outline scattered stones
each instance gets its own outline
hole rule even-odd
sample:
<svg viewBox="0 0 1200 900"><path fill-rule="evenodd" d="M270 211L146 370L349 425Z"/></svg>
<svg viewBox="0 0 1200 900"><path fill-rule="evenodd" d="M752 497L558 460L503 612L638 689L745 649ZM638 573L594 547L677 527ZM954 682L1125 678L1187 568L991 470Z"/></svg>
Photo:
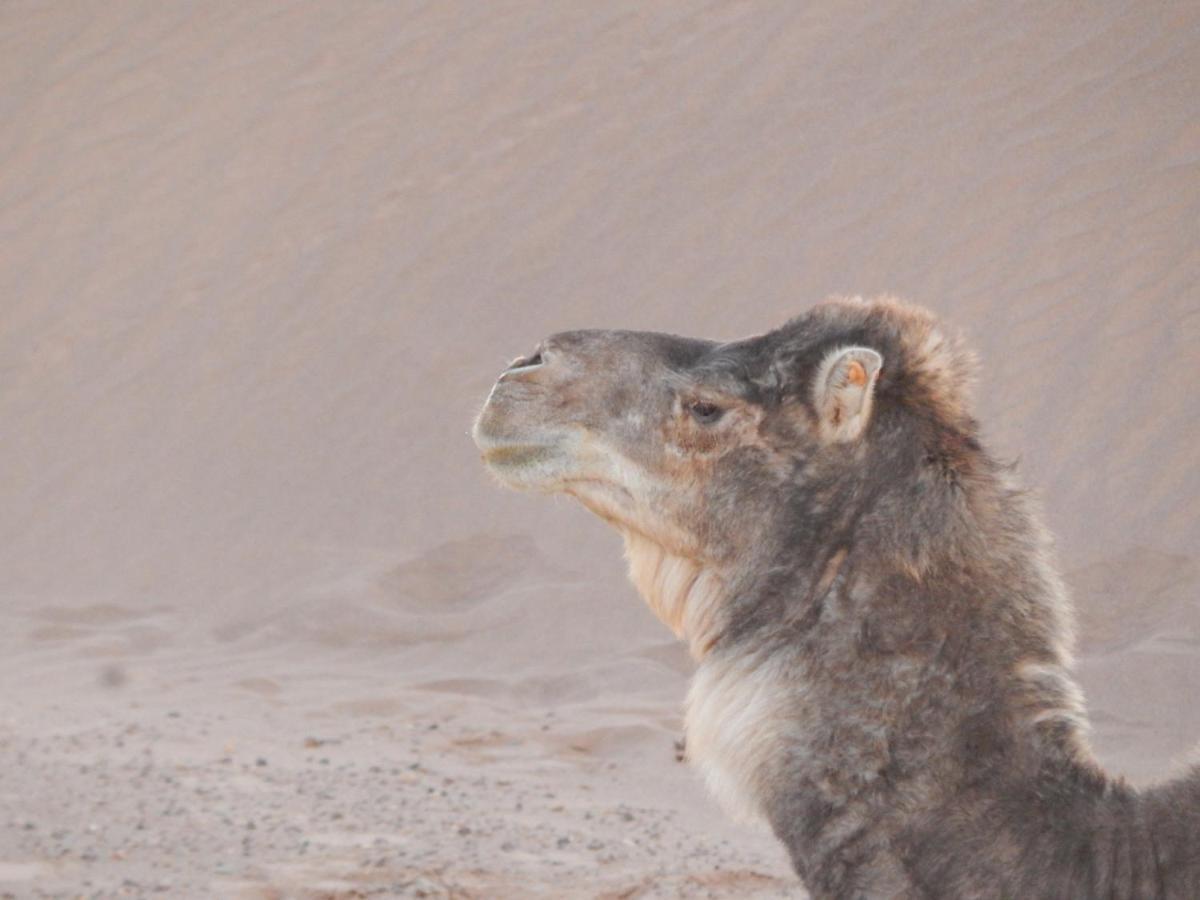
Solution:
<svg viewBox="0 0 1200 900"><path fill-rule="evenodd" d="M125 669L121 665L113 663L105 666L101 669L98 676L98 680L101 686L109 688L118 688L124 686L128 680L128 676Z"/></svg>
<svg viewBox="0 0 1200 900"><path fill-rule="evenodd" d="M235 756L213 757L211 740L200 736L209 717L190 709L175 728L134 728L117 717L50 742L0 734L0 753L26 762L0 769L0 795L13 800L0 837L18 858L44 861L54 874L45 881L43 896L230 896L243 886L308 899L308 884L327 884L334 896L503 896L525 880L548 887L570 883L586 894L619 893L652 871L667 887L640 893L644 896L741 896L735 888L714 891L702 882L688 882L689 873L732 872L744 865L738 848L697 839L696 828L672 824L672 810L603 804L614 781L601 763L568 756L542 762L527 757L493 760L445 750L459 724L448 719L433 736L420 721L416 741L373 734L337 760L303 753L295 736L279 739L241 723L238 742L267 751L230 766Z"/></svg>

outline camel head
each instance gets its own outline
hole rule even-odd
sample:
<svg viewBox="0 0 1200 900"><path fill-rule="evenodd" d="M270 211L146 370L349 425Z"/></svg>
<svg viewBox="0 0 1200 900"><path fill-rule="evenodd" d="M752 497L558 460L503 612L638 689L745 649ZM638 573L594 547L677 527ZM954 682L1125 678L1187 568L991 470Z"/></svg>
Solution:
<svg viewBox="0 0 1200 900"><path fill-rule="evenodd" d="M907 400L927 408L910 410L909 433L924 420L961 416L961 360L955 344L943 340L929 313L894 301L827 301L772 332L730 343L632 331L572 331L551 336L501 374L475 424L474 438L490 471L507 487L571 495L625 535L635 583L671 577L694 580L702 571L724 580L744 576L750 559L771 567L770 554L814 552L843 526L846 511L877 489L879 480L904 476L916 461L897 457L916 453L911 432L902 447L887 441L903 423L896 416ZM648 546L658 554L650 572L636 572ZM674 574L662 571L661 560L690 561ZM657 612L678 632L685 630L679 616Z"/></svg>

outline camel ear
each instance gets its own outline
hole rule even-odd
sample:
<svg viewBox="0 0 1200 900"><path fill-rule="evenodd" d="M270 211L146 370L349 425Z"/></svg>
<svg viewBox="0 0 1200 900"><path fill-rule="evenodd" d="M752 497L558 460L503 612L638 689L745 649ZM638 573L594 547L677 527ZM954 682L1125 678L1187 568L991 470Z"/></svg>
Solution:
<svg viewBox="0 0 1200 900"><path fill-rule="evenodd" d="M843 442L855 440L865 429L870 418L876 381L883 362L881 355L874 350L864 347L837 348L827 355L818 369L813 388L813 395L821 436L828 442Z"/></svg>

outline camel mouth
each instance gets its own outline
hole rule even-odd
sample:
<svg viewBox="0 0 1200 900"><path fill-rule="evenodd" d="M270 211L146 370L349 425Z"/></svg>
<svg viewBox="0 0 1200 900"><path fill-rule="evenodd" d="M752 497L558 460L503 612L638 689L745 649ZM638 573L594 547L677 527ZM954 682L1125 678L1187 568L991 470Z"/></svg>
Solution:
<svg viewBox="0 0 1200 900"><path fill-rule="evenodd" d="M514 423L510 409L504 404L496 404L490 398L474 424L472 436L487 469L504 484L517 489L552 489L569 467L562 436L545 427L525 427L520 422L520 415Z"/></svg>

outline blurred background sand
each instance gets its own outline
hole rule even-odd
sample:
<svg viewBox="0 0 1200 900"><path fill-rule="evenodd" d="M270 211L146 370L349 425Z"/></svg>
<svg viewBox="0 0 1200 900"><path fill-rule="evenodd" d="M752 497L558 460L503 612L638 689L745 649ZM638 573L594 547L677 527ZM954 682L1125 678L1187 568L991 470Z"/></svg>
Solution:
<svg viewBox="0 0 1200 900"><path fill-rule="evenodd" d="M619 326L730 338L769 329L827 294L891 292L932 307L970 335L984 360L977 407L990 443L1040 492L1081 617L1081 667L1101 760L1140 784L1168 773L1200 739L1200 473L1194 448L1200 403L1200 7L1193 3L470 3L281 2L6 4L0 12L0 757L0 896L780 896L796 891L782 852L765 832L728 822L671 752L689 663L624 581L618 538L571 504L495 491L466 432L499 368L551 331Z"/></svg>

